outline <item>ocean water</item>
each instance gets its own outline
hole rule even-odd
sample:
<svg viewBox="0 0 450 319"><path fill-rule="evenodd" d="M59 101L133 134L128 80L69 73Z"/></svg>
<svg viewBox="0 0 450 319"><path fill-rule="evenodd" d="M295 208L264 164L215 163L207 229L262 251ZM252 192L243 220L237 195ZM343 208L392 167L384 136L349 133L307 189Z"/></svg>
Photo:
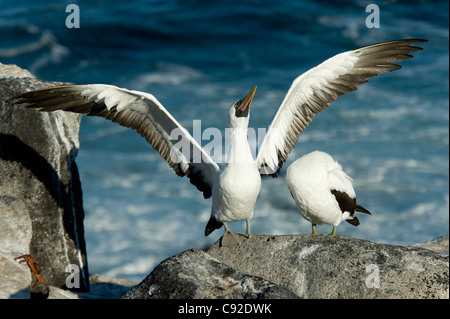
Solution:
<svg viewBox="0 0 450 319"><path fill-rule="evenodd" d="M353 178L358 201L372 212L372 216L361 215L358 228L342 222L337 233L390 244L406 245L429 240L449 233L449 27L448 1L375 2L379 5L380 28L367 28L366 23L368 1L189 1L71 1L79 6L80 28L66 27L68 1L24 1L0 1L0 63L13 63L28 69L41 79L77 83L104 83L152 93L192 133L194 120L201 120L202 129L217 128L223 132L227 124L227 108L257 84L258 88L252 104L250 128L266 128L294 78L333 55L373 43L403 38L424 38L423 51L414 53L414 58L403 62L401 70L377 76L356 91L342 97L327 110L317 116L300 138L278 178L263 178L252 226L253 234L294 234L311 232L311 226L297 211L284 180L286 167L297 158L314 150L329 152ZM184 178L178 177L149 145L135 132L99 118L84 117L79 138L81 145L77 159L82 183L89 271L139 281L164 259L191 248L205 248L223 235L222 228L204 238L204 228L209 218L211 203ZM241 221L230 225L233 231L245 232L245 223ZM321 225L318 232L329 233L332 226ZM204 146L209 140L199 140Z"/></svg>

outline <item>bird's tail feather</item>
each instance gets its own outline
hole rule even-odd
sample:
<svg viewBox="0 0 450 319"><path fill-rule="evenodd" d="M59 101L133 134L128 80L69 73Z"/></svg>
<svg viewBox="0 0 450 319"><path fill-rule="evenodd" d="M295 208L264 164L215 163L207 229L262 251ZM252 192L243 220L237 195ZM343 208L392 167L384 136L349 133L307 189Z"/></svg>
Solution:
<svg viewBox="0 0 450 319"><path fill-rule="evenodd" d="M357 217L355 216L353 216L353 218L346 219L347 222L355 226L358 226L360 223Z"/></svg>
<svg viewBox="0 0 450 319"><path fill-rule="evenodd" d="M348 219L346 219L347 222L355 226L358 226L360 223L357 217L353 215L350 215ZM355 211L367 214L372 215L368 210L361 206L357 204L356 203Z"/></svg>
<svg viewBox="0 0 450 319"><path fill-rule="evenodd" d="M361 206L357 204L356 205L355 210L359 212L361 212L367 214L372 215L368 210Z"/></svg>
<svg viewBox="0 0 450 319"><path fill-rule="evenodd" d="M211 217L208 222L205 229L205 236L207 236L213 232L213 231L222 227L223 225L223 223L218 221L213 217L211 215Z"/></svg>

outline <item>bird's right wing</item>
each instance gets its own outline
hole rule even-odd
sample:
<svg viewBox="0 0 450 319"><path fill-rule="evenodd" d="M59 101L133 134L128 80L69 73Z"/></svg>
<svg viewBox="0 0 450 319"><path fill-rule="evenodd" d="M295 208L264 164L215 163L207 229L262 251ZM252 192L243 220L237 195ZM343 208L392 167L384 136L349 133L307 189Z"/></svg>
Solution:
<svg viewBox="0 0 450 319"><path fill-rule="evenodd" d="M297 141L299 136L306 128L316 115L326 109L340 96L355 90L371 78L379 74L399 69L401 67L395 63L411 58L410 53L421 50L423 48L412 46L412 44L427 41L418 39L406 39L375 44L336 55L313 68L296 78L277 111L270 125L258 152L257 163L261 174L276 175Z"/></svg>
<svg viewBox="0 0 450 319"><path fill-rule="evenodd" d="M115 86L99 84L91 85L68 85L42 89L26 92L12 99L15 104L25 104L29 107L37 108L41 111L49 111L62 110L85 114L91 116L99 116L135 130L144 137L179 176L187 176L192 184L202 191L205 198L210 198L214 175L219 171L219 167L186 130L172 116L152 94L120 88Z"/></svg>

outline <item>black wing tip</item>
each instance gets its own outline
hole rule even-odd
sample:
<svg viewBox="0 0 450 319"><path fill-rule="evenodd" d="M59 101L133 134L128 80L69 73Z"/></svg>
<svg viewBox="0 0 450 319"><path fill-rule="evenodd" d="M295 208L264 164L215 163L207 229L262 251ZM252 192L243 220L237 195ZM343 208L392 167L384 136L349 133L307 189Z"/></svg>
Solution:
<svg viewBox="0 0 450 319"><path fill-rule="evenodd" d="M28 109L35 109L40 112L45 111L45 107L43 107L35 102L30 100L29 98L25 97L21 94L10 98L6 100L6 102L16 106L21 107Z"/></svg>
<svg viewBox="0 0 450 319"><path fill-rule="evenodd" d="M395 41L401 42L418 43L428 42L430 40L425 39L413 38L411 39L403 39L397 40Z"/></svg>
<svg viewBox="0 0 450 319"><path fill-rule="evenodd" d="M192 166L190 166L190 168L184 174L182 171L181 167L178 167L178 170L176 170L178 176L186 176L190 179L189 180L192 185L196 186L197 189L203 193L203 197L206 199L210 198L212 195L212 187L205 182L204 183L204 178L200 171L194 172Z"/></svg>
<svg viewBox="0 0 450 319"><path fill-rule="evenodd" d="M27 108L34 108L39 110L37 111L47 111L45 107L38 103L39 99L39 94L46 91L50 93L53 93L58 90L65 89L76 86L72 84L62 85L52 86L36 89L25 91L14 96L8 99L7 102Z"/></svg>
<svg viewBox="0 0 450 319"><path fill-rule="evenodd" d="M396 43L408 43L408 46L410 46L410 44L417 43L421 43L428 42L428 40L426 39L412 38L410 39L400 39L388 41L384 41L373 44L371 45L373 46L382 45L386 45ZM422 49L421 47L420 49Z"/></svg>
<svg viewBox="0 0 450 319"><path fill-rule="evenodd" d="M411 44L417 43L421 43L428 42L428 40L426 39L400 39L398 40L384 41L361 47L355 50L356 51L364 49L369 49L369 48L386 46L395 45L399 45L399 48L403 48L403 49L407 48L409 53L415 52L423 50L423 48L418 46L414 46Z"/></svg>
<svg viewBox="0 0 450 319"><path fill-rule="evenodd" d="M426 39L418 39L414 38L412 39L407 39L399 40L397 41L401 43L404 42L409 44L407 45L411 48L418 50L423 50L423 48L421 47L411 45L411 44L418 43L424 43L429 41Z"/></svg>
<svg viewBox="0 0 450 319"><path fill-rule="evenodd" d="M420 43L426 42L430 41L426 39L422 39L414 38L415 39L411 39L412 43Z"/></svg>
<svg viewBox="0 0 450 319"><path fill-rule="evenodd" d="M28 92L23 92L12 97L6 100L6 102L17 105L23 105L27 107L31 107L29 105L32 103L26 102L27 98L27 94L32 92L34 91L26 91Z"/></svg>

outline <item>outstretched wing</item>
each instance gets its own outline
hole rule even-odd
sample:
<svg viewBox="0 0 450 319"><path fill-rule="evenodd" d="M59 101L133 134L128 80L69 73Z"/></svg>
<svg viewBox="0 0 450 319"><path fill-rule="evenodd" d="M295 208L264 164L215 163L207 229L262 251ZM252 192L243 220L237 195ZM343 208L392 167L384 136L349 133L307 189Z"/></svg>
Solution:
<svg viewBox="0 0 450 319"><path fill-rule="evenodd" d="M17 104L27 103L27 107L37 108L41 111L50 111L61 110L74 112L92 116L100 116L126 127L132 128L144 137L179 176L187 176L192 184L202 191L205 198L210 197L214 176L219 170L218 166L193 138L172 116L153 95L147 93L125 89L109 85L93 84L91 85L70 85L54 87L27 92L12 99Z"/></svg>
<svg viewBox="0 0 450 319"><path fill-rule="evenodd" d="M338 97L352 91L356 90L358 86L367 82L370 77L402 68L396 63L413 57L409 54L423 49L412 44L428 41L417 39L408 39L380 43L339 54L327 60L296 78L276 113L268 129L265 137L260 147L257 159L258 166L261 174L276 175L297 141L299 136L306 128L316 115L329 107L332 102L336 101Z"/></svg>

